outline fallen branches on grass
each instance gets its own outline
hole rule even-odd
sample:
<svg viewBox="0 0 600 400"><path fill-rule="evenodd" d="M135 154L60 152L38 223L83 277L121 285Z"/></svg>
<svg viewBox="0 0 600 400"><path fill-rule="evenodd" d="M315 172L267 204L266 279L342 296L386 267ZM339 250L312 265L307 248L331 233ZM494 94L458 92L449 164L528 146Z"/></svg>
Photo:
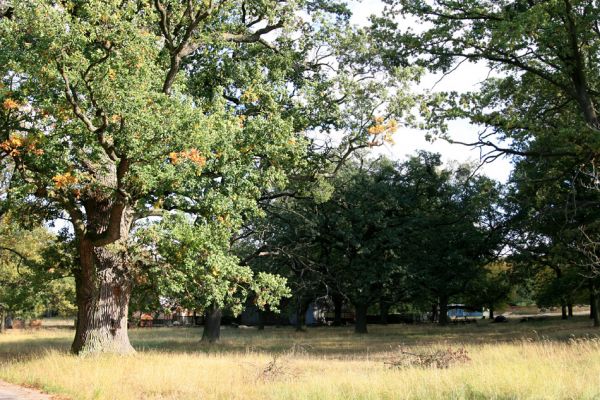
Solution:
<svg viewBox="0 0 600 400"><path fill-rule="evenodd" d="M391 368L400 369L413 367L424 368L433 368L446 369L455 364L468 363L471 359L468 355L468 351L464 348L452 349L454 348L432 350L422 353L418 353L406 350L399 346L397 352L391 360L384 362Z"/></svg>

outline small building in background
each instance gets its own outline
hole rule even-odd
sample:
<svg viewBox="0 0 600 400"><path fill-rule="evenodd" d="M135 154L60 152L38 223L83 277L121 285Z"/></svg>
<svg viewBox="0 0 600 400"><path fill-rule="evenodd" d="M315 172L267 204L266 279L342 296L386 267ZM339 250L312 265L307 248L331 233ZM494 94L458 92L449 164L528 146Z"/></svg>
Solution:
<svg viewBox="0 0 600 400"><path fill-rule="evenodd" d="M470 307L464 304L448 304L448 310L447 314L449 318L455 319L462 318L482 318L484 314L482 310L472 307Z"/></svg>

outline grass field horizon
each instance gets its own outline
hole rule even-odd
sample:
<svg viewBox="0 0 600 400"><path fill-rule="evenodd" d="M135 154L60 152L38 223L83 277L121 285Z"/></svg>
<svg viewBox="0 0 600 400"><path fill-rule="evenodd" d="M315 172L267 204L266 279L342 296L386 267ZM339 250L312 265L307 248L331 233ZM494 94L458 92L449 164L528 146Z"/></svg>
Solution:
<svg viewBox="0 0 600 400"><path fill-rule="evenodd" d="M355 335L350 327L331 327L309 328L304 332L296 332L290 327L267 327L265 331L223 327L221 343L212 346L200 343L202 328L166 328L132 329L129 336L138 353L128 356L77 357L68 353L74 330L61 328L11 332L0 336L0 378L9 382L37 388L65 399L435 399L514 399L591 399L600 398L600 332L592 328L588 318L581 316L568 321L552 318L544 321L498 324L482 321L475 324L441 327L429 324L413 325L369 325L370 334ZM411 365L400 368L391 367L389 361L399 357L399 347L417 353L449 348L466 350L470 359L444 369Z"/></svg>

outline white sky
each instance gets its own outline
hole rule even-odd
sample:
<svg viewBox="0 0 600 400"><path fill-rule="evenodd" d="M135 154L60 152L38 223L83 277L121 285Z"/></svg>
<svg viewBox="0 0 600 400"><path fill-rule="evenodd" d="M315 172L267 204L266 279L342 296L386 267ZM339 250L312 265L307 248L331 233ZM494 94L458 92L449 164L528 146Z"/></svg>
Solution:
<svg viewBox="0 0 600 400"><path fill-rule="evenodd" d="M394 137L396 144L392 145L387 144L378 150L382 154L395 159L403 159L419 150L425 150L440 153L444 162L456 161L461 162L472 161L479 162L479 149L472 149L463 145L451 144L443 140L438 140L433 143L427 142L425 138L426 132L412 129L399 130ZM436 85L440 77L430 74L425 77L417 89L431 90L435 84L435 91L453 91L463 92L475 89L488 75L489 71L485 65L469 63L463 63L459 68ZM353 13L352 22L358 25L368 24L368 17L373 14L378 15L382 13L384 6L380 0L368 0L358 1L354 0L349 3ZM476 141L479 128L471 125L466 121L455 121L449 124L449 134L452 139L467 142ZM480 171L492 178L503 182L507 180L512 169L509 158L499 158L493 163L484 165Z"/></svg>

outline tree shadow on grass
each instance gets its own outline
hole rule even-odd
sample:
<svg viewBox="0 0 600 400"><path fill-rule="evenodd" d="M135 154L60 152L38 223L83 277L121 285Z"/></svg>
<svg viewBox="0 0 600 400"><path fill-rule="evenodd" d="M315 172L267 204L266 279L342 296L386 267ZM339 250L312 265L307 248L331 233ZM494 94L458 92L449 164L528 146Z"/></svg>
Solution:
<svg viewBox="0 0 600 400"><path fill-rule="evenodd" d="M68 353L70 348L71 340L65 337L38 337L34 336L28 337L15 337L15 340L8 340L0 342L0 362L14 363L17 362L24 362L44 356L49 351L55 351Z"/></svg>
<svg viewBox="0 0 600 400"><path fill-rule="evenodd" d="M567 321L554 318L522 323L517 319L499 325L485 320L473 324L442 327L432 324L404 325L369 325L369 335L355 335L352 327L326 327L310 328L303 332L295 332L292 327L267 327L263 332L253 328L245 329L223 328L220 342L216 344L201 343L202 328L141 328L131 329L130 336L133 345L139 353L149 352L223 355L232 354L266 354L270 355L294 353L321 357L345 359L362 359L386 353L400 345L411 347L487 345L532 341L566 342L575 338L599 338L600 330L592 328L588 317L580 316ZM31 334L25 333L10 334L0 338L0 362L21 362L41 357L50 350L68 354L74 331L66 329Z"/></svg>
<svg viewBox="0 0 600 400"><path fill-rule="evenodd" d="M524 323L514 320L501 324L492 323L484 320L474 324L441 327L433 324L409 325L370 325L368 335L355 335L352 327L334 328L328 327L310 328L305 332L296 332L290 327L268 327L264 330L223 328L220 343L209 345L200 342L202 328L172 328L138 329L132 331L131 336L134 347L139 351L157 351L173 353L234 354L258 353L271 354L280 354L298 351L304 354L334 358L363 358L370 355L388 352L399 345L407 346L466 345L488 345L541 340L556 342L565 342L574 338L598 337L600 331L591 327L591 323L587 317L578 317L567 321L551 318L541 321L531 321Z"/></svg>

